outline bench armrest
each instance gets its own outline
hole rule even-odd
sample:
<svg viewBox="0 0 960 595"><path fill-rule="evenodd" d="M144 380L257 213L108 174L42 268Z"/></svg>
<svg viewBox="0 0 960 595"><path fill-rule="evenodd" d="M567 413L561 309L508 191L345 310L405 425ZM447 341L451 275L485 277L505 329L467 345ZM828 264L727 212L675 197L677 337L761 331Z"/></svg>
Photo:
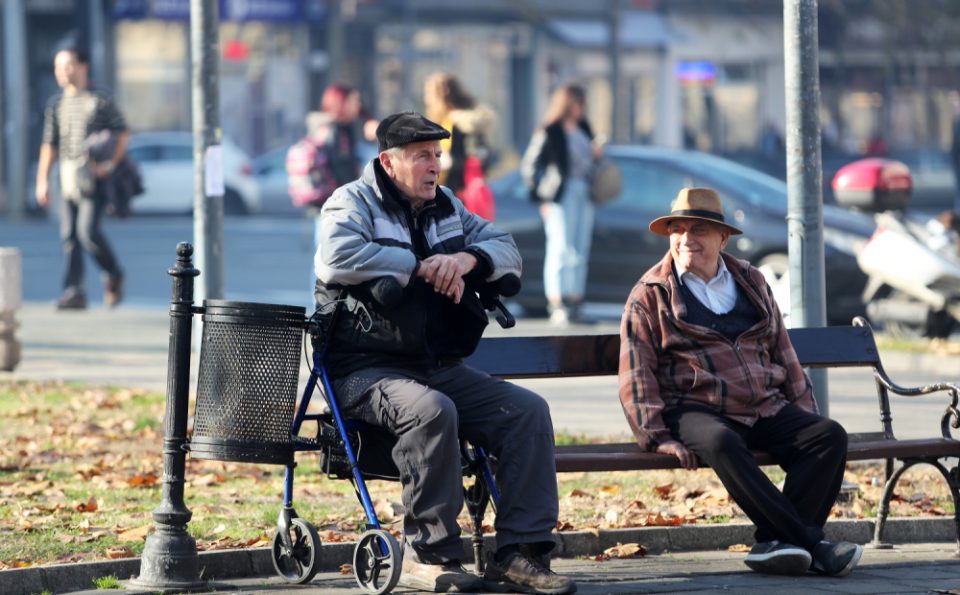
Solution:
<svg viewBox="0 0 960 595"><path fill-rule="evenodd" d="M941 382L914 387L906 387L899 385L891 380L880 363L874 367L874 375L878 388L878 395L881 400L882 415L885 429L889 428L890 412L887 396L888 391L903 397L916 397L939 392L948 392L950 400L941 419L941 431L944 438L953 438L950 430L960 428L960 410L958 410L958 400L960 400L960 385L949 382Z"/></svg>

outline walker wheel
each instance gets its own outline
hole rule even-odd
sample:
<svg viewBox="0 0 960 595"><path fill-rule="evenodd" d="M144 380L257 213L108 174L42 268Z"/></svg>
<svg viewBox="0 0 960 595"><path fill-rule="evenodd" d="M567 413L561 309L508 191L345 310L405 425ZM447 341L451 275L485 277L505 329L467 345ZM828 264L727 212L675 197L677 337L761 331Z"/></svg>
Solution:
<svg viewBox="0 0 960 595"><path fill-rule="evenodd" d="M392 534L383 530L368 530L360 538L354 550L353 559L353 567L356 580L359 586L367 592L379 595L390 591L397 585L402 569L402 559L399 544Z"/></svg>
<svg viewBox="0 0 960 595"><path fill-rule="evenodd" d="M288 582L298 584L303 584L308 582L316 575L320 568L320 558L321 540L314 526L308 522L298 518L292 518L290 529L290 539L292 543L292 549L285 548L279 528L275 533L272 548L272 557L273 565L277 573Z"/></svg>

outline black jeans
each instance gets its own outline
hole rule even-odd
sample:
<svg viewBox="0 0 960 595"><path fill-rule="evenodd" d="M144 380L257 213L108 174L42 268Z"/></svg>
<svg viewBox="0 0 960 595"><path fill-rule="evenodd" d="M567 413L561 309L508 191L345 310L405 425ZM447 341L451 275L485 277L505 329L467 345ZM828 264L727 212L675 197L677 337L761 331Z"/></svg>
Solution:
<svg viewBox="0 0 960 595"><path fill-rule="evenodd" d="M759 419L753 426L743 425L702 407L682 407L665 411L662 416L673 435L714 469L730 495L756 526L755 538L758 543L777 540L810 549L824 538L823 528L841 485L846 460L847 438L845 430L836 422L789 404L773 417ZM766 451L773 455L787 474L782 494L758 466L750 453L750 449Z"/></svg>
<svg viewBox="0 0 960 595"><path fill-rule="evenodd" d="M61 205L60 228L66 267L63 280L64 294L83 293L84 271L83 255L81 249L91 254L101 269L110 277L121 277L122 273L114 253L101 229L101 221L106 202L102 193L98 191L96 197L85 197L76 201L63 199Z"/></svg>

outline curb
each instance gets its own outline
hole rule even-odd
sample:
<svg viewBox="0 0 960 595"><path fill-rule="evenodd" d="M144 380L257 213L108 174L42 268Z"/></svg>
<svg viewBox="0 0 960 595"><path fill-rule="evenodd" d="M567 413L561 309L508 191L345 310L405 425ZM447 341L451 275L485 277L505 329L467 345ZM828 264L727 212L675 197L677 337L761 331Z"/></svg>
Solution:
<svg viewBox="0 0 960 595"><path fill-rule="evenodd" d="M753 525L748 523L712 525L682 525L674 527L650 527L557 533L556 556L567 558L596 556L619 543L641 543L651 555L667 552L716 550L753 542ZM96 579L111 575L123 581L137 576L141 567L139 557L72 564L58 564L0 571L0 595L29 595L43 592L56 593L90 589ZM202 579L215 581L273 575L274 571L269 547L212 551L199 553L200 575ZM889 543L945 543L956 548L956 524L951 517L917 518L889 518L885 528L885 537ZM873 539L874 520L834 520L825 525L828 540L867 543ZM344 564L351 564L355 542L323 544L321 551L321 572L336 572ZM469 538L465 537L463 541L465 559L472 560L472 548ZM486 535L484 543L486 550L493 547L493 535Z"/></svg>

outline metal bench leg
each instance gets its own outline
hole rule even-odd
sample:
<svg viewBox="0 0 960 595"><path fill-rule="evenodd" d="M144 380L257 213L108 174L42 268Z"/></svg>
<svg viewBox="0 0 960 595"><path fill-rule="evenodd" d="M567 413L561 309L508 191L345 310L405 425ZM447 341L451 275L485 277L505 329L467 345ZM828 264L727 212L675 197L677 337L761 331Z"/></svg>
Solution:
<svg viewBox="0 0 960 595"><path fill-rule="evenodd" d="M954 518L957 548L954 555L960 558L960 481L958 481L958 470L956 466L949 471L935 458L921 459L903 460L903 465L892 474L887 482L878 508L874 539L869 545L873 548L882 549L892 549L892 544L883 542L882 536L889 513L890 503L896 484L905 471L914 465L921 463L929 464L937 469L944 478L951 493L954 505Z"/></svg>
<svg viewBox="0 0 960 595"><path fill-rule="evenodd" d="M891 474L889 474L885 486L881 500L878 505L874 537L869 547L877 549L892 549L892 544L885 543L882 538L890 507L890 501L893 495L897 482L904 472L919 461L904 461L902 465ZM890 468L889 460L886 468Z"/></svg>

